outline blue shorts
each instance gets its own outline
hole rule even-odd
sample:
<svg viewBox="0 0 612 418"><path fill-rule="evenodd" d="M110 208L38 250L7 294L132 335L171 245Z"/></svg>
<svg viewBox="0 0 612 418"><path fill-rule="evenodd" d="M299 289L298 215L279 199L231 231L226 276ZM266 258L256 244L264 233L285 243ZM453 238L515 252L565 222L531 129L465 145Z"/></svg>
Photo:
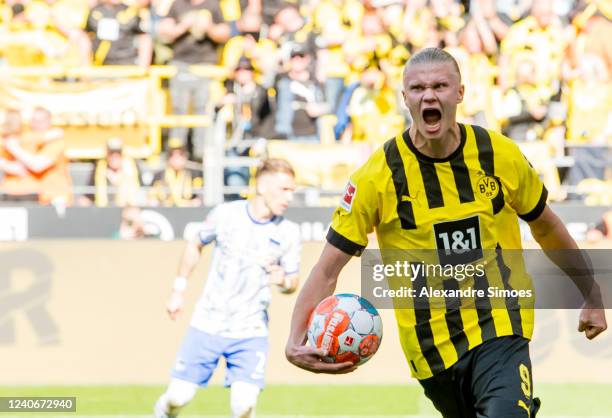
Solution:
<svg viewBox="0 0 612 418"><path fill-rule="evenodd" d="M200 386L206 386L216 367L221 356L225 357L227 368L224 386L229 387L233 382L240 381L254 384L263 390L266 361L268 349L268 337L257 337L242 339L226 338L206 333L190 326L183 342L175 362L171 375L176 378L194 383Z"/></svg>

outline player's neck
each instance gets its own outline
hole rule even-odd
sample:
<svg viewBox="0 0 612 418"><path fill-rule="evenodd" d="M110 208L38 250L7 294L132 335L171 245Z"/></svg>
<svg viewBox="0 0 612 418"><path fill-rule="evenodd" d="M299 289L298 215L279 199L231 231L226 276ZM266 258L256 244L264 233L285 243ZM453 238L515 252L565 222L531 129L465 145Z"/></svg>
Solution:
<svg viewBox="0 0 612 418"><path fill-rule="evenodd" d="M452 128L445 132L440 138L430 139L426 138L419 133L418 130L414 124L410 127L409 132L410 138L414 146L419 152L428 157L438 159L448 158L461 144L461 135L459 127L457 123L455 123Z"/></svg>
<svg viewBox="0 0 612 418"><path fill-rule="evenodd" d="M256 196L253 198L248 200L248 210L250 215L255 221L260 222L264 222L268 221L274 217L274 215L270 209L265 203L264 199L260 196Z"/></svg>

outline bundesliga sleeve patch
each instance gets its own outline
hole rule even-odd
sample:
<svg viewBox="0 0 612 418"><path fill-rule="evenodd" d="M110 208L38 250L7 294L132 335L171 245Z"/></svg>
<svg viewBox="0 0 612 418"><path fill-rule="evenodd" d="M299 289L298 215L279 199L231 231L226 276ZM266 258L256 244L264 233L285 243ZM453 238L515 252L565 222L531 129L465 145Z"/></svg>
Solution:
<svg viewBox="0 0 612 418"><path fill-rule="evenodd" d="M349 181L345 189L344 194L340 203L340 206L348 212L351 212L352 205L356 194L356 186L350 181Z"/></svg>

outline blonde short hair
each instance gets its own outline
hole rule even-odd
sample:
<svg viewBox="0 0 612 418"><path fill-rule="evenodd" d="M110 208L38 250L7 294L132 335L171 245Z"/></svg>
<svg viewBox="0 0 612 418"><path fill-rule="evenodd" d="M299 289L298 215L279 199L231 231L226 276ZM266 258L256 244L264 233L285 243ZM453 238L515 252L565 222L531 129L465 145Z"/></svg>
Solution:
<svg viewBox="0 0 612 418"><path fill-rule="evenodd" d="M441 63L449 63L451 64L461 80L461 73L456 59L449 53L443 49L430 47L432 48L425 48L412 55L404 67L404 79L406 74L407 69L414 65L420 64Z"/></svg>
<svg viewBox="0 0 612 418"><path fill-rule="evenodd" d="M289 162L283 159L275 158L270 158L263 161L257 169L255 175L256 180L264 174L285 173L295 178L295 173L292 167Z"/></svg>

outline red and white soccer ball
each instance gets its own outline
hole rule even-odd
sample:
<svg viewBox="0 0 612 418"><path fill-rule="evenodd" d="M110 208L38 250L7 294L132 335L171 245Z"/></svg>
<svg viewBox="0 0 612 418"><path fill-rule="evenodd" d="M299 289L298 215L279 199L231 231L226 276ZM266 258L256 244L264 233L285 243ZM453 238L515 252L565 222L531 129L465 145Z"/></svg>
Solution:
<svg viewBox="0 0 612 418"><path fill-rule="evenodd" d="M377 351L382 339L382 321L378 312L370 302L360 296L352 294L340 294L330 296L321 301L311 315L307 335L309 344L325 350L328 354L323 360L327 362L336 363L352 361L359 365L369 360Z"/></svg>

